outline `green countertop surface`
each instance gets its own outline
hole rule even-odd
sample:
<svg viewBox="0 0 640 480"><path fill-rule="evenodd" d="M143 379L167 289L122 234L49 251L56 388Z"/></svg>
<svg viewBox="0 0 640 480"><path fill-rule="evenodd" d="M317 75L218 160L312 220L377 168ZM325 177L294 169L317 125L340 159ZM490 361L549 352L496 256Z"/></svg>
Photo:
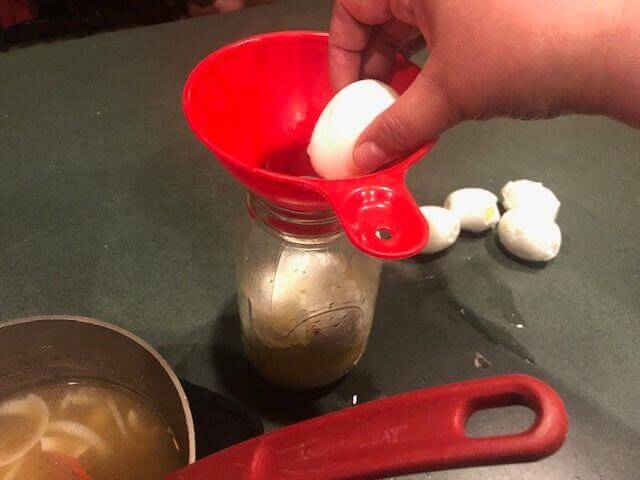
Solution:
<svg viewBox="0 0 640 480"><path fill-rule="evenodd" d="M282 393L259 379L245 358L240 344L231 254L232 224L243 205L243 191L190 132L181 110L181 92L186 76L199 59L222 45L253 33L291 29L327 29L330 1L289 1L238 12L33 46L0 54L0 314L1 320L40 314L75 314L99 318L130 329L156 346L181 376L236 399L258 412L269 429L349 406L355 394L360 402L423 387L510 372L532 373L554 386L564 398L571 420L569 438L559 454L537 463L415 475L413 479L635 480L640 474L640 252L638 212L640 205L640 132L604 118L571 116L548 121L527 122L504 120L466 123L445 134L434 151L409 173L409 184L420 204L440 204L451 190L472 185L496 191L509 179L528 178L544 181L563 201L558 221L564 235L560 256L540 269L510 259L499 248L492 233L479 239L464 236L446 255L385 263L372 336L367 352L353 373L332 389L308 395ZM505 429L520 425L529 418L521 408L485 415L485 420ZM492 362L487 369L473 366L476 351Z"/></svg>

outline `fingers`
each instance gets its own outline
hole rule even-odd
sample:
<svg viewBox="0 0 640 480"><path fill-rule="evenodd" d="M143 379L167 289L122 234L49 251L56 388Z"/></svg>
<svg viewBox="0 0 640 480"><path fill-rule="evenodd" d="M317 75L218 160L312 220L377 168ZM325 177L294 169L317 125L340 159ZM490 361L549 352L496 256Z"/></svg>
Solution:
<svg viewBox="0 0 640 480"><path fill-rule="evenodd" d="M388 80L392 72L396 54L403 46L416 44L415 40L420 37L420 31L407 23L403 23L399 18L411 23L410 15L394 16L390 8L391 0L336 0L330 27L329 48L329 67L334 88L339 89L359 79L362 73L365 77ZM439 64L435 59L429 61L420 75L398 101L376 119L361 136L354 151L352 171L362 174L370 172L395 159L409 154L457 122L457 113L452 104L443 85Z"/></svg>
<svg viewBox="0 0 640 480"><path fill-rule="evenodd" d="M394 19L393 19L376 28L371 34L370 39L362 58L361 74L365 78L372 78L387 82L389 81L394 69L396 53L402 51L417 39L422 37L418 29Z"/></svg>
<svg viewBox="0 0 640 480"><path fill-rule="evenodd" d="M391 19L392 15L389 9L388 0L375 1L367 0L336 0L330 25L329 48L329 67L333 86L337 90L359 79L363 61L363 55L369 42L372 26L384 23Z"/></svg>
<svg viewBox="0 0 640 480"><path fill-rule="evenodd" d="M422 50L426 47L426 42L423 36L420 33L418 36L410 40L403 44L400 48L400 52L405 58L409 58L415 54Z"/></svg>
<svg viewBox="0 0 640 480"><path fill-rule="evenodd" d="M367 25L379 25L384 23L394 17L390 7L390 0L336 0L342 4L347 11L360 22Z"/></svg>
<svg viewBox="0 0 640 480"><path fill-rule="evenodd" d="M434 59L427 62L425 68L403 95L388 109L376 118L361 136L354 151L354 171L360 174L368 173L394 160L411 154L426 142L436 137L459 121L459 116L453 101L449 98L438 62Z"/></svg>
<svg viewBox="0 0 640 480"><path fill-rule="evenodd" d="M330 25L329 46L329 66L333 87L338 90L358 79L361 66L362 54L368 42L371 27L356 20L344 6L342 0L336 0Z"/></svg>

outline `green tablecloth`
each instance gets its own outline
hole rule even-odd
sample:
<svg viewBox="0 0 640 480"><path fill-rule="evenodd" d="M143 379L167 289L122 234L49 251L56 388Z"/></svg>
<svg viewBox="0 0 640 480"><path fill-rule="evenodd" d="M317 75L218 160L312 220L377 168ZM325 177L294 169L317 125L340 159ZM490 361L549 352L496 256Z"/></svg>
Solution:
<svg viewBox="0 0 640 480"><path fill-rule="evenodd" d="M17 49L0 56L0 318L7 319L35 314L63 313L93 316L125 326L153 343L183 377L235 398L260 413L270 428L350 405L354 394L360 401L437 384L507 372L525 372L544 378L562 393L571 417L571 432L563 451L542 463L431 474L433 479L635 479L640 471L640 382L637 369L640 364L639 223L640 133L603 118L572 117L529 123L503 120L465 124L446 134L434 152L411 172L409 183L420 203L440 204L452 189L475 185L497 191L508 179L535 178L550 186L563 202L559 220L565 240L559 257L543 269L533 269L505 257L491 236L482 239L462 238L448 254L434 258L385 264L374 329L368 350L356 371L334 390L315 395L284 395L259 380L245 359L239 339L230 248L232 223L242 205L242 191L191 134L181 113L182 82L195 63L209 52L237 38L264 31L303 28L327 28L330 1L290 1L240 12ZM492 418L502 426L516 425L527 416L514 408ZM474 368L476 351L491 361L489 369Z"/></svg>

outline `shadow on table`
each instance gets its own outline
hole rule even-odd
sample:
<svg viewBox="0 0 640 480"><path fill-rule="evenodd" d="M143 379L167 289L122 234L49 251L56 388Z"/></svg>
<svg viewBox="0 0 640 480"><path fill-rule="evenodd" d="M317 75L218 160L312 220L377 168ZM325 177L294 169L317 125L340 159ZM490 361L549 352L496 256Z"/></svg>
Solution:
<svg viewBox="0 0 640 480"><path fill-rule="evenodd" d="M528 273L535 273L547 267L548 262L534 262L521 259L514 255L505 248L500 241L497 232L493 232L493 234L487 235L485 238L485 244L487 251L492 258L502 265L512 270Z"/></svg>
<svg viewBox="0 0 640 480"><path fill-rule="evenodd" d="M179 379L188 398L194 423L196 439L197 457L199 459L236 444L250 439L263 433L264 429L261 421L256 414L234 400L227 398L208 389L184 379Z"/></svg>
<svg viewBox="0 0 640 480"><path fill-rule="evenodd" d="M215 320L214 331L214 344L211 349L211 359L215 373L217 379L232 396L269 420L274 422L287 424L317 416L323 412L316 402L335 388L336 384L310 391L300 392L280 388L262 378L245 355L241 341L240 330L240 321L234 297L226 305L220 316Z"/></svg>

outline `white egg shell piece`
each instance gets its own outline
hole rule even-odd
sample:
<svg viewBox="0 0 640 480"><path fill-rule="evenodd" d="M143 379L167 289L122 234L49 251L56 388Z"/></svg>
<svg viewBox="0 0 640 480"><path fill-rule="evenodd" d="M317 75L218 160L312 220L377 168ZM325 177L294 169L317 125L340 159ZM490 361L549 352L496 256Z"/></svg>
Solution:
<svg viewBox="0 0 640 480"><path fill-rule="evenodd" d="M447 209L437 206L423 206L419 208L429 226L429 238L428 242L421 252L425 254L430 254L440 252L446 249L455 243L460 233L460 221L456 214Z"/></svg>
<svg viewBox="0 0 640 480"><path fill-rule="evenodd" d="M499 239L504 247L514 255L525 260L538 262L551 260L557 255L560 249L562 240L561 230L554 220L547 215L536 210L523 208L518 208L507 211L500 221L498 228Z"/></svg>
<svg viewBox="0 0 640 480"><path fill-rule="evenodd" d="M463 188L453 192L446 198L444 207L458 216L462 230L478 233L494 227L500 221L500 212L497 204L498 198L491 192L487 190L479 188Z"/></svg>
<svg viewBox="0 0 640 480"><path fill-rule="evenodd" d="M529 208L544 213L554 219L556 218L561 205L561 203L553 192L541 183L525 179L521 179L507 182L501 190L502 204L506 210L521 208Z"/></svg>
<svg viewBox="0 0 640 480"><path fill-rule="evenodd" d="M314 169L321 177L329 179L338 179L351 177L358 174L353 169L353 163L352 159L355 144L361 134L376 117L394 103L398 97L397 93L389 86L379 81L368 79L355 82L347 86L338 92L327 105L321 114L315 126L307 151Z"/></svg>

